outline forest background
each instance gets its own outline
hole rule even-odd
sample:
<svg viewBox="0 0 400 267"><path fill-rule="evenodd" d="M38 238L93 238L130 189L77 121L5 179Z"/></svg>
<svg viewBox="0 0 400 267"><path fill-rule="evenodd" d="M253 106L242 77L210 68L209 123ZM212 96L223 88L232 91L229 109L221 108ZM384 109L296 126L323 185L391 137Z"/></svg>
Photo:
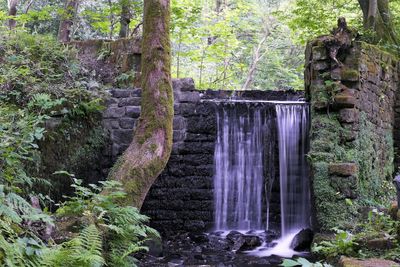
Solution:
<svg viewBox="0 0 400 267"><path fill-rule="evenodd" d="M303 90L303 80L304 48L307 41L314 37L328 33L335 26L337 18L341 16L345 17L351 27L363 33L361 9L357 0L333 0L329 1L309 0L171 0L172 12L171 35L173 58L172 74L174 78L193 77L198 89L256 89L265 90L288 89ZM86 0L77 2L73 14L73 26L70 38L76 40L99 39L114 39L127 36L140 36L142 32L143 0ZM34 34L46 34L57 36L59 28L59 20L66 14L65 1L55 0L26 0L17 2L17 25ZM391 0L389 5L394 18L395 29L400 26L400 2ZM9 19L7 3L1 2L0 21Z"/></svg>

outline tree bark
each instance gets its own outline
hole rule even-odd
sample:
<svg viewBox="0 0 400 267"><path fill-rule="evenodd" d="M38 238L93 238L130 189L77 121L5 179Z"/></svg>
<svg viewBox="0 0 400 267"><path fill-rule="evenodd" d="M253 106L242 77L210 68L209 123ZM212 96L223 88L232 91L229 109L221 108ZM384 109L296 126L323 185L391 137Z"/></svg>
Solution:
<svg viewBox="0 0 400 267"><path fill-rule="evenodd" d="M18 0L8 0L8 16L13 17L15 17L17 14L17 10ZM8 21L8 25L10 30L14 29L16 27L16 23L15 19L11 18Z"/></svg>
<svg viewBox="0 0 400 267"><path fill-rule="evenodd" d="M129 2L129 0L121 0L120 4L121 6L120 26L120 30L119 35L120 38L124 38L128 36L129 34L129 26L131 19L132 16L130 7Z"/></svg>
<svg viewBox="0 0 400 267"><path fill-rule="evenodd" d="M143 42L142 67L142 95L141 114L136 126L133 141L125 152L117 162L110 174L109 178L122 182L124 188L128 195L127 203L140 208L149 189L166 165L172 149L172 128L174 112L173 109L173 92L171 82L171 48L169 35L170 17L170 0L145 0L144 5Z"/></svg>
<svg viewBox="0 0 400 267"><path fill-rule="evenodd" d="M381 41L392 44L399 45L400 43L392 22L392 18L390 13L389 4L389 0L358 0L360 6L363 13L364 29L373 31L376 35L376 39L375 42L377 43Z"/></svg>
<svg viewBox="0 0 400 267"><path fill-rule="evenodd" d="M71 39L71 32L75 15L76 15L79 4L79 0L66 0L66 2L64 12L61 19L59 28L58 39L61 42L69 42Z"/></svg>

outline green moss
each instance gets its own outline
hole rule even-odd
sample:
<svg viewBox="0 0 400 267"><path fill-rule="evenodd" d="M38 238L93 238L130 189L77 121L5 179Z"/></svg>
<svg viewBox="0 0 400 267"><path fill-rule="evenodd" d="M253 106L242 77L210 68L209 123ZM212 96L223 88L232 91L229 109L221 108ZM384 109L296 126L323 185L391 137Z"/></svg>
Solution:
<svg viewBox="0 0 400 267"><path fill-rule="evenodd" d="M330 231L334 227L344 227L355 219L355 207L347 204L345 198L341 197L336 190L332 187L328 171L328 163L323 162L320 162L312 164L313 172L313 189L315 197L317 220L322 231Z"/></svg>
<svg viewBox="0 0 400 267"><path fill-rule="evenodd" d="M52 185L51 196L56 200L60 200L63 195L67 194L73 189L68 186L71 182L70 177L58 176L53 175L54 172L62 170L73 174L80 179L87 179L91 182L106 177L101 177L102 174L98 164L101 158L103 149L106 144L106 138L103 130L100 124L100 118L81 118L77 120L64 119L62 123L57 127L53 129L49 129L40 145L40 149L42 157L41 163L37 175L50 181Z"/></svg>
<svg viewBox="0 0 400 267"><path fill-rule="evenodd" d="M395 54L387 51L382 47L377 45L374 45L370 43L364 42L358 42L363 50L364 50L366 54L370 55L371 54L378 54L382 56L384 58L389 58L393 61L399 61L399 59L398 55Z"/></svg>
<svg viewBox="0 0 400 267"><path fill-rule="evenodd" d="M355 162L359 162L360 170L359 188L361 193L360 201L367 205L373 203L384 205L386 205L390 197L389 195L394 191L388 191L386 181L391 180L394 169L393 160L394 156L392 134L389 132L385 133L384 148L377 146L382 138L378 133L374 132L374 126L367 119L367 115L361 111L360 116L360 133L356 143L358 153L354 157ZM379 159L383 159L385 163L382 167ZM370 155L376 155L373 157Z"/></svg>
<svg viewBox="0 0 400 267"><path fill-rule="evenodd" d="M355 81L359 80L359 71L354 69L344 68L341 71L341 79L347 81Z"/></svg>
<svg viewBox="0 0 400 267"><path fill-rule="evenodd" d="M369 122L365 113L361 112L358 138L354 142L344 143L341 137L351 133L350 129L343 128L337 119L336 112L330 115L321 113L313 114L309 157L313 171L313 187L317 212L317 218L322 230L330 230L330 228L340 226L345 227L348 222L357 220L357 207L373 205L385 205L393 192L393 187L390 182L393 172L393 140L391 132L386 133L383 145L381 135L375 131L375 127ZM340 177L331 177L328 172L328 165L332 162L356 162L359 166L359 172L357 176L344 178ZM346 197L357 198L351 202L346 203ZM381 166L382 158L386 164Z"/></svg>
<svg viewBox="0 0 400 267"><path fill-rule="evenodd" d="M76 149L75 152L71 150L71 153L68 166L77 168L83 164L87 164L89 162L94 162L98 157L98 153L105 144L105 139L104 130L100 127L96 127L90 131L88 135L85 139L86 139L84 144Z"/></svg>

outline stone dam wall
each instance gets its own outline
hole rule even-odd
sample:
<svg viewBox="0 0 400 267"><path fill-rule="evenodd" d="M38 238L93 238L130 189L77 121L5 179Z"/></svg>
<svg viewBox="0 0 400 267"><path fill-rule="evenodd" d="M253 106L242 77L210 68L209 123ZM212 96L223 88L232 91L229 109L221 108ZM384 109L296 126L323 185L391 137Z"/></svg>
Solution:
<svg viewBox="0 0 400 267"><path fill-rule="evenodd" d="M329 230L333 227L352 225L357 218L357 214L372 203L382 203L386 200L395 196L392 184L393 176L399 165L399 161L400 121L399 63L396 58L374 46L355 41L349 51L340 51L338 57L344 65L339 67L328 55L328 48L318 39L309 44L306 51L306 63L305 80L307 97L311 104L311 131L310 136L311 150L309 154L312 170L313 191L315 204L316 224L321 230Z"/></svg>
<svg viewBox="0 0 400 267"><path fill-rule="evenodd" d="M142 208L142 212L152 218L151 225L164 234L173 234L181 231L206 231L212 228L214 219L213 186L214 162L214 151L216 136L216 105L215 100L221 101L230 99L251 100L297 100L305 96L303 92L283 91L252 91L232 93L232 91L200 91L196 90L192 79L173 80L175 103L174 108L175 112L174 125L174 143L171 157L165 169L150 190ZM108 143L103 152L103 173L107 173L109 169L119 156L125 151L133 137L133 131L136 121L140 114L140 99L141 93L140 89L116 89L110 91L111 96L107 102L107 108L103 113L102 123L108 137Z"/></svg>

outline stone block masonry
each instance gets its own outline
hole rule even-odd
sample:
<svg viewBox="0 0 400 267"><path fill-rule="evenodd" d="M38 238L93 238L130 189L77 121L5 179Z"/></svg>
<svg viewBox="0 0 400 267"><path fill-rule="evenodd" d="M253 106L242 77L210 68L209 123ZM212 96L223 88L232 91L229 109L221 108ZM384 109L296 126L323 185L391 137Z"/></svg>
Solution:
<svg viewBox="0 0 400 267"><path fill-rule="evenodd" d="M173 80L175 102L174 107L175 112L173 134L174 141L172 153L167 166L150 190L142 208L142 212L151 218L151 225L161 232L166 235L184 231L205 231L212 228L214 215L213 188L214 160L214 151L216 136L216 127L215 102L209 100L245 99L250 100L297 100L305 96L303 92L281 91L256 91L235 93L231 91L200 91L196 90L192 79ZM111 166L129 145L133 137L134 126L140 114L140 103L141 89L112 89L110 93L110 97L107 101L107 108L103 113L103 128L106 130L109 142L103 154L105 158L102 172L106 174Z"/></svg>
<svg viewBox="0 0 400 267"><path fill-rule="evenodd" d="M400 113L399 63L395 57L374 46L359 42L354 42L348 51L340 51L338 58L344 63L340 67L329 58L328 48L318 39L308 44L306 52L306 68L305 75L306 93L311 105L312 115L309 158L311 162L313 190L315 204L317 225L323 230L329 230L333 227L344 227L349 226L357 220L358 209L371 203L383 203L388 197L394 197L391 182L394 173L400 162L399 152L400 130Z"/></svg>

